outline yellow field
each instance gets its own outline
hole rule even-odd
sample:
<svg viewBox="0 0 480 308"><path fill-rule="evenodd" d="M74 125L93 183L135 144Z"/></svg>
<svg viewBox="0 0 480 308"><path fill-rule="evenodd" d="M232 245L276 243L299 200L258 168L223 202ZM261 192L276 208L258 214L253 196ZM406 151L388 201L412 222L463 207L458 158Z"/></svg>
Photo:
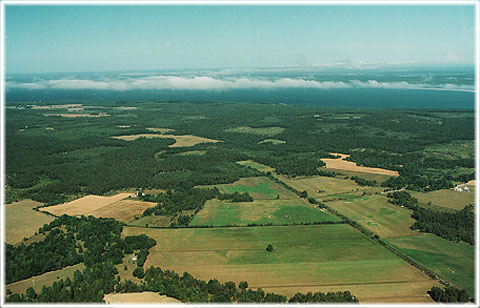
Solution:
<svg viewBox="0 0 480 308"><path fill-rule="evenodd" d="M74 215L90 215L94 211L106 206L110 205L118 201L126 198L132 195L132 193L120 193L113 196L105 197L103 196L89 195L76 200L70 202L48 207L43 208L40 210L45 211L58 216L65 214L73 216Z"/></svg>
<svg viewBox="0 0 480 308"><path fill-rule="evenodd" d="M326 163L326 168L330 168L344 170L349 170L362 172L367 173L381 174L391 176L399 176L399 172L380 168L375 168L359 166L355 163L343 159L349 157L349 155L338 153L329 153L335 155L340 155L342 158L333 159L329 159L325 158L321 160Z"/></svg>
<svg viewBox="0 0 480 308"><path fill-rule="evenodd" d="M97 217L110 217L115 219L121 222L127 223L134 220L136 217L140 217L144 211L148 208L156 206L156 203L150 202L146 202L135 200L121 200L103 207L96 210L88 214Z"/></svg>
<svg viewBox="0 0 480 308"><path fill-rule="evenodd" d="M430 202L434 205L445 207L452 209L459 210L463 209L466 205L471 204L475 204L475 191L465 192L461 192L448 189L443 189L439 190L425 193L413 191L408 191L411 195L419 200L419 202L427 204Z"/></svg>
<svg viewBox="0 0 480 308"><path fill-rule="evenodd" d="M387 197L383 195L372 195L370 196L360 197L349 199L329 202L328 206L358 223L366 229L378 235L382 238L388 238L418 234L418 232L408 228L415 223L415 219L411 218L411 210L394 205L387 202Z"/></svg>
<svg viewBox="0 0 480 308"><path fill-rule="evenodd" d="M356 184L353 180L337 178L318 176L303 177L289 178L285 176L281 175L276 175L278 179L299 191L306 191L310 197L324 197L335 194L350 193L358 191L367 189L367 187L362 187Z"/></svg>
<svg viewBox="0 0 480 308"><path fill-rule="evenodd" d="M68 277L73 278L73 275L76 270L82 271L85 267L82 263L71 266L69 266L59 270L49 272L23 280L15 282L5 286L5 290L10 289L14 293L22 294L31 286L36 292L40 292L43 285L50 286L55 281L62 279L64 280Z"/></svg>
<svg viewBox="0 0 480 308"><path fill-rule="evenodd" d="M251 288L261 288L268 292L272 291L292 297L296 292L324 292L346 290L352 291L358 298L361 303L370 302L432 302L426 291L438 284L418 270L384 248L372 242L347 224L310 226L186 229L160 229L125 227L122 236L144 234L155 239L158 244L151 249L144 267L158 266L164 269L171 269L178 273L188 272L198 279L207 280L215 278L222 282L231 281L238 282L246 280ZM273 243L274 250L270 253L265 251L266 243Z"/></svg>
<svg viewBox="0 0 480 308"><path fill-rule="evenodd" d="M174 298L168 297L164 295L160 295L159 293L155 292L150 292L144 291L146 292L130 293L112 293L104 295L104 299L107 304L127 304L131 303L135 304L140 303L175 303L177 304L182 302Z"/></svg>
<svg viewBox="0 0 480 308"><path fill-rule="evenodd" d="M5 233L6 243L15 244L22 242L23 238L33 236L43 224L47 224L54 220L54 218L43 213L33 210L33 208L42 204L32 200L23 200L21 201L5 205Z"/></svg>
<svg viewBox="0 0 480 308"><path fill-rule="evenodd" d="M156 134L137 134L135 135L115 136L111 138L129 141L135 140L142 137L147 138L171 138L177 141L173 144L168 147L187 147L202 143L215 143L220 141L191 135L178 135Z"/></svg>

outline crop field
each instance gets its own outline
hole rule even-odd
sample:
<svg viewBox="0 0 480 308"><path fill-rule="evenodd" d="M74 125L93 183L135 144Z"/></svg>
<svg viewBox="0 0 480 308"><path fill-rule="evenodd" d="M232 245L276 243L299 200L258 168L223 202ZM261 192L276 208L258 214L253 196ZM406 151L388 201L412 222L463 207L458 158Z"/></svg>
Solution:
<svg viewBox="0 0 480 308"><path fill-rule="evenodd" d="M349 155L337 153L330 153L336 155L340 155L342 158L332 159L323 158L322 161L326 163L326 168L330 168L344 170L349 170L362 172L367 173L379 174L391 176L399 176L398 171L388 170L387 169L367 167L359 166L355 163L343 159L349 157Z"/></svg>
<svg viewBox="0 0 480 308"><path fill-rule="evenodd" d="M403 253L409 256L419 263L427 268L432 270L461 288L464 288L469 294L474 295L474 284L475 278L474 274L475 262L475 254L474 247L470 245L461 243L455 243L431 234L422 233L414 236L409 236L394 238L386 241L398 249Z"/></svg>
<svg viewBox="0 0 480 308"><path fill-rule="evenodd" d="M135 140L139 138L145 138L149 139L154 138L170 138L175 139L175 143L168 147L188 147L193 146L197 144L204 143L216 143L220 141L191 135L178 135L156 134L137 134L135 135L114 136L111 138L129 141Z"/></svg>
<svg viewBox="0 0 480 308"><path fill-rule="evenodd" d="M128 197L132 194L130 193L120 193L113 196L105 197L103 196L89 195L70 202L57 205L53 206L45 207L40 210L59 216L65 214L73 216L74 215L88 215L97 210L101 208L112 204Z"/></svg>
<svg viewBox="0 0 480 308"><path fill-rule="evenodd" d="M382 195L373 195L369 196L357 197L351 199L347 199L329 202L328 206L351 219L357 222L365 228L378 235L382 238L396 237L401 236L418 234L419 233L409 228L416 221L411 216L412 211L406 208L394 205L387 202L387 197Z"/></svg>
<svg viewBox="0 0 480 308"><path fill-rule="evenodd" d="M145 266L159 266L165 269L172 269L179 273L188 272L197 278L207 280L216 277L220 282L230 281L239 282L245 280L249 282L249 287L278 292L290 296L297 292L349 290L359 297L360 302L399 302L432 302L426 291L437 283L386 249L371 241L365 236L346 224L328 225L255 227L231 228L204 228L159 229L128 227L123 228L122 236L145 234L155 239L158 244L151 248ZM269 253L265 248L270 243L275 249Z"/></svg>
<svg viewBox="0 0 480 308"><path fill-rule="evenodd" d="M174 298L168 297L164 295L161 295L157 292L144 291L146 292L126 293L114 293L106 294L103 299L108 304L118 304L141 303L150 303L161 304L165 303L174 304L178 304L182 302Z"/></svg>
<svg viewBox="0 0 480 308"><path fill-rule="evenodd" d="M423 193L424 192L408 191L411 195L419 200L419 202L427 204L431 201L431 204L452 209L459 210L463 209L466 205L471 204L475 204L475 191L465 192L461 192L448 189L443 189L435 191Z"/></svg>
<svg viewBox="0 0 480 308"><path fill-rule="evenodd" d="M255 162L251 160L246 160L248 161L243 161L237 162L238 164L252 168L262 172L271 172L275 171L275 169L271 167Z"/></svg>
<svg viewBox="0 0 480 308"><path fill-rule="evenodd" d="M323 167L319 170L324 170L334 172L351 177L352 176L357 176L364 179L369 180L373 180L377 181L378 184L380 184L392 177L391 176L382 174L365 172L351 170L341 169L329 168Z"/></svg>
<svg viewBox="0 0 480 308"><path fill-rule="evenodd" d="M274 126L270 127L264 127L254 128L247 126L240 126L238 127L225 130L227 132L244 133L248 134L252 134L266 136L271 136L276 135L284 131L283 127Z"/></svg>
<svg viewBox="0 0 480 308"><path fill-rule="evenodd" d="M141 217L127 224L131 226L146 227L166 227L170 226L171 222L171 218L169 216L155 215L151 215L149 216Z"/></svg>
<svg viewBox="0 0 480 308"><path fill-rule="evenodd" d="M95 210L89 213L88 215L92 215L96 217L110 217L115 219L121 222L127 223L133 220L137 217L140 217L144 211L148 208L156 206L156 203L150 202L146 202L135 200L121 200L116 202Z"/></svg>
<svg viewBox="0 0 480 308"><path fill-rule="evenodd" d="M231 193L236 192L243 193L247 192L256 200L266 200L277 199L277 195L281 200L290 199L297 199L298 196L281 185L277 183L266 177L249 177L247 178L243 178L231 184L211 185L201 187L216 187L222 192Z"/></svg>
<svg viewBox="0 0 480 308"><path fill-rule="evenodd" d="M340 178L317 176L303 177L289 178L285 176L281 175L277 175L277 178L283 182L299 191L306 191L310 197L325 197L330 195L339 194L350 193L358 191L367 189L369 187L362 187L356 184L353 180Z"/></svg>
<svg viewBox="0 0 480 308"><path fill-rule="evenodd" d="M207 201L202 210L196 214L190 225L195 226L207 225L214 226L236 225L259 224L267 224L271 223L275 225L281 224L308 223L330 221L338 221L338 219L315 207L302 199L298 198L297 199L281 200L262 200L251 202L244 202L236 203L221 201L216 199Z"/></svg>
<svg viewBox="0 0 480 308"><path fill-rule="evenodd" d="M36 292L40 292L44 285L49 286L54 282L60 279L64 280L68 277L72 278L75 271L77 270L82 271L85 267L83 263L82 263L66 267L59 270L49 272L23 280L15 282L5 286L5 290L10 289L14 293L22 294L31 286Z"/></svg>
<svg viewBox="0 0 480 308"><path fill-rule="evenodd" d="M34 235L43 224L47 224L54 220L54 218L43 213L33 210L34 207L41 205L41 203L30 200L23 200L21 201L5 205L5 234L6 242L10 244L16 244L21 242L26 237Z"/></svg>

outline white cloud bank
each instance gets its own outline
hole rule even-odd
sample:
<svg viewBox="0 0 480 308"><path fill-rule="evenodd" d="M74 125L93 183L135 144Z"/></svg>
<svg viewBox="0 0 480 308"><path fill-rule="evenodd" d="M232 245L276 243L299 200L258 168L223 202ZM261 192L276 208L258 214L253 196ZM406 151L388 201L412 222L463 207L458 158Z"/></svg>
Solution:
<svg viewBox="0 0 480 308"><path fill-rule="evenodd" d="M351 80L347 82L339 81L321 81L301 79L286 78L270 79L253 79L244 77L219 79L205 76L186 77L172 76L145 76L133 78L105 78L100 80L82 79L60 79L42 80L24 83L12 81L6 83L7 89L15 89L38 90L48 89L75 90L106 90L117 91L140 90L211 90L216 91L238 89L278 89L295 88L328 89L369 88L402 89L416 89L437 90L460 91L474 92L474 87L467 85L441 84L436 85L423 83L409 83L405 81L391 82L383 82L375 80L362 81L356 80Z"/></svg>

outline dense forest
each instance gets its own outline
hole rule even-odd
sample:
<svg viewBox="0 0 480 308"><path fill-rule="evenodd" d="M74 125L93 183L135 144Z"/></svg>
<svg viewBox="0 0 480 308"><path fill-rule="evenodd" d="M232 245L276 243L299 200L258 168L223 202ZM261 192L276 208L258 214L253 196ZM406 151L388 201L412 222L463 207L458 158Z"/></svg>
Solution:
<svg viewBox="0 0 480 308"><path fill-rule="evenodd" d="M392 199L388 200L393 204L406 207L413 210L412 217L416 219L416 222L410 228L424 232L432 233L449 240L458 242L462 241L474 245L475 241L475 216L472 205L468 205L463 209L454 213L444 212L433 210L429 208L425 208L418 204L418 200L405 191L399 191L397 192L389 193L388 197Z"/></svg>

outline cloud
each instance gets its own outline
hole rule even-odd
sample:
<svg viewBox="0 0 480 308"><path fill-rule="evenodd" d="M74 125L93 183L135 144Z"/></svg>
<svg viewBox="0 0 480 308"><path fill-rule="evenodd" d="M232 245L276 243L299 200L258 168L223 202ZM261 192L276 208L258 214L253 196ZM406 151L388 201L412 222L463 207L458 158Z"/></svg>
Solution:
<svg viewBox="0 0 480 308"><path fill-rule="evenodd" d="M12 81L6 83L8 89L43 90L43 89L70 90L97 90L118 91L141 90L183 90L218 91L238 89L284 89L293 88L330 89L367 88L404 89L417 89L463 91L474 91L473 86L448 84L410 83L405 81L385 82L375 80L361 81L357 80L343 81L321 81L298 78L259 78L233 77L217 78L206 76L193 76L189 77L162 75L154 75L132 76L119 75L115 77L105 77L97 80L77 78L71 78L40 80L25 83Z"/></svg>
<svg viewBox="0 0 480 308"><path fill-rule="evenodd" d="M443 58L443 62L452 63L459 62L460 59L459 58L456 54L452 52L448 52L446 56Z"/></svg>

